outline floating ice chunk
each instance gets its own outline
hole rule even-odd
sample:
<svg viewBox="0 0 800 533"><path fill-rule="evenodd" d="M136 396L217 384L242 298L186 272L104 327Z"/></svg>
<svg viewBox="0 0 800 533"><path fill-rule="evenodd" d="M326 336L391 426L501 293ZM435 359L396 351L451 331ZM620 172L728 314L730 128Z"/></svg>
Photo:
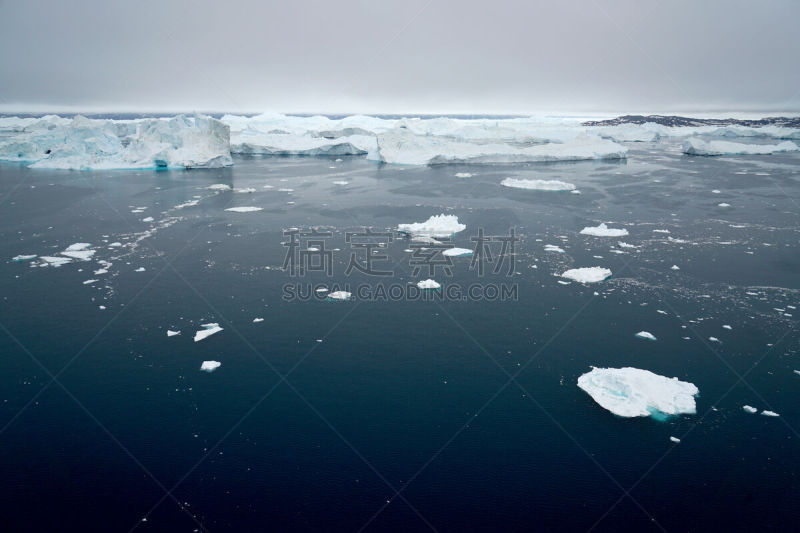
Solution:
<svg viewBox="0 0 800 533"><path fill-rule="evenodd" d="M100 280L96 279L88 279L90 280L86 280L82 283L85 285L87 285L95 283Z"/></svg>
<svg viewBox="0 0 800 533"><path fill-rule="evenodd" d="M646 331L641 331L637 333L636 332L635 337L646 340L655 341L658 339L651 333Z"/></svg>
<svg viewBox="0 0 800 533"><path fill-rule="evenodd" d="M720 342L718 338L712 336L708 338L709 341L714 342Z"/></svg>
<svg viewBox="0 0 800 533"><path fill-rule="evenodd" d="M279 187L278 192L290 192L288 193L294 192L294 189L290 188L280 188Z"/></svg>
<svg viewBox="0 0 800 533"><path fill-rule="evenodd" d="M720 190L716 189L715 189L711 191L714 194L720 194L721 192Z"/></svg>
<svg viewBox="0 0 800 533"><path fill-rule="evenodd" d="M349 182L345 180L338 180L331 182L335 185L344 186L349 184Z"/></svg>
<svg viewBox="0 0 800 533"><path fill-rule="evenodd" d="M798 375L800 375L800 370L793 370L794 373Z"/></svg>
<svg viewBox="0 0 800 533"><path fill-rule="evenodd" d="M744 411L751 414L755 414L758 411L757 408L748 405L744 405L743 408Z"/></svg>
<svg viewBox="0 0 800 533"><path fill-rule="evenodd" d="M146 222L147 223L155 221L153 217L147 217L143 219L142 218L142 222Z"/></svg>
<svg viewBox="0 0 800 533"><path fill-rule="evenodd" d="M330 290L324 287L320 287L316 289L315 288L315 292L320 293L325 293L329 291Z"/></svg>
<svg viewBox="0 0 800 533"><path fill-rule="evenodd" d="M230 185L219 183L215 184L213 184L206 187L206 189L220 191L229 191L233 189Z"/></svg>
<svg viewBox="0 0 800 533"><path fill-rule="evenodd" d="M723 202L723 203L716 204L719 206L717 207L730 207L730 204L726 203Z"/></svg>
<svg viewBox="0 0 800 533"><path fill-rule="evenodd" d="M677 444L678 443L682 442L681 441L680 439L673 436L670 436L670 441Z"/></svg>
<svg viewBox="0 0 800 533"><path fill-rule="evenodd" d="M455 174L455 177L460 178L469 178L473 177L473 174L472 173L460 172Z"/></svg>
<svg viewBox="0 0 800 533"><path fill-rule="evenodd" d="M763 410L761 413L761 415L765 416L774 417L778 417L781 416L777 413L773 411L767 410Z"/></svg>
<svg viewBox="0 0 800 533"><path fill-rule="evenodd" d="M680 270L680 267L676 265L672 265L670 268L672 269L670 270Z"/></svg>
<svg viewBox="0 0 800 533"><path fill-rule="evenodd" d="M79 251L88 249L91 245L90 243L76 243L67 247L65 251L69 251L70 252L75 251Z"/></svg>
<svg viewBox="0 0 800 533"><path fill-rule="evenodd" d="M560 276L569 279L582 283L593 283L602 281L613 275L610 269L599 267L585 267L583 268L569 269Z"/></svg>
<svg viewBox="0 0 800 533"><path fill-rule="evenodd" d="M168 331L166 333L168 337L177 336L175 335L180 335L181 332L179 331L167 330Z"/></svg>
<svg viewBox="0 0 800 533"><path fill-rule="evenodd" d="M729 325L722 325L722 328L728 330L732 330L732 327Z"/></svg>
<svg viewBox="0 0 800 533"><path fill-rule="evenodd" d="M771 145L767 144L750 144L736 143L725 141L706 141L696 138L691 138L684 141L682 148L683 153L691 155L716 156L723 155L765 155L780 152L796 151L800 149L796 144L790 141L786 141L776 144Z"/></svg>
<svg viewBox="0 0 800 533"><path fill-rule="evenodd" d="M563 249L558 246L549 244L545 244L547 245L544 245L544 250L548 252L550 252L565 253L564 249Z"/></svg>
<svg viewBox="0 0 800 533"><path fill-rule="evenodd" d="M256 318L254 318L252 322L255 323L259 323L264 321L264 318L258 317Z"/></svg>
<svg viewBox="0 0 800 533"><path fill-rule="evenodd" d="M327 299L331 300L344 301L350 300L352 297L352 293L345 291L335 291L328 294Z"/></svg>
<svg viewBox="0 0 800 533"><path fill-rule="evenodd" d="M419 237L442 238L451 236L466 229L466 225L458 223L458 216L441 214L432 216L424 222L405 224L399 224L397 230L410 235Z"/></svg>
<svg viewBox="0 0 800 533"><path fill-rule="evenodd" d="M637 246L625 242L619 241L618 240L618 245L620 248L633 249L637 248Z"/></svg>
<svg viewBox="0 0 800 533"><path fill-rule="evenodd" d="M264 209L261 207L243 206L241 207L234 207L225 209L225 211L241 213L245 213L261 211Z"/></svg>
<svg viewBox="0 0 800 533"><path fill-rule="evenodd" d="M223 330L224 328L220 327L218 323L210 323L206 324L202 324L201 326L203 329L196 332L194 338L194 342L197 342Z"/></svg>
<svg viewBox="0 0 800 533"><path fill-rule="evenodd" d="M100 275L108 273L108 269L106 268L102 268L94 271L94 275Z"/></svg>
<svg viewBox="0 0 800 533"><path fill-rule="evenodd" d="M694 384L655 374L650 371L628 367L626 368L595 368L579 377L578 386L592 397L599 405L617 415L623 417L652 416L656 417L683 414L695 414L696 408L694 396L700 393Z"/></svg>
<svg viewBox="0 0 800 533"><path fill-rule="evenodd" d="M443 251L442 254L443 256L454 257L469 256L473 255L473 250L470 249L454 247L455 248L450 248Z"/></svg>
<svg viewBox="0 0 800 533"><path fill-rule="evenodd" d="M594 227L584 227L580 232L580 234L603 237L616 237L627 236L629 233L627 229L618 229L608 228L605 223L602 223Z"/></svg>
<svg viewBox="0 0 800 533"><path fill-rule="evenodd" d="M95 254L95 250L87 250L71 251L67 250L60 253L63 255L71 258L80 260L85 261L89 261L94 254Z"/></svg>
<svg viewBox="0 0 800 533"><path fill-rule="evenodd" d="M136 269L135 268L134 272L144 272L146 271L145 267L140 267Z"/></svg>
<svg viewBox="0 0 800 533"><path fill-rule="evenodd" d="M512 188L548 191L571 191L576 189L576 185L558 180L523 179L506 178L501 181L501 185Z"/></svg>
<svg viewBox="0 0 800 533"><path fill-rule="evenodd" d="M191 200L177 205L173 208L178 209L183 209L183 208L196 206L199 202L199 200Z"/></svg>
<svg viewBox="0 0 800 533"><path fill-rule="evenodd" d="M100 305L98 307L99 310L105 310L106 308L106 306Z"/></svg>
<svg viewBox="0 0 800 533"><path fill-rule="evenodd" d="M14 262L22 262L29 261L36 258L38 256L36 255L16 255L18 256L14 256L11 260Z"/></svg>
<svg viewBox="0 0 800 533"><path fill-rule="evenodd" d="M237 193L252 193L256 192L256 189L254 188L236 188L235 191Z"/></svg>
<svg viewBox="0 0 800 533"><path fill-rule="evenodd" d="M43 261L42 266L48 266L59 267L65 264L72 262L72 259L68 257L60 257L44 256L40 256L40 259Z"/></svg>
<svg viewBox="0 0 800 533"><path fill-rule="evenodd" d="M431 279L426 279L417 283L417 287L424 290L433 290L438 289L442 286L439 283Z"/></svg>
<svg viewBox="0 0 800 533"><path fill-rule="evenodd" d="M214 371L221 366L221 362L215 361L203 361L199 370L210 373Z"/></svg>

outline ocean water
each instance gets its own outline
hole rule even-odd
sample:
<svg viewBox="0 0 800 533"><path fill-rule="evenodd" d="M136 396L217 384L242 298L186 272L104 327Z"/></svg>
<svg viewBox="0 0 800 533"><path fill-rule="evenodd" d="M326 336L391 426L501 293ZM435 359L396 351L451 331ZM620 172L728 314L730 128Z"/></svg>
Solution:
<svg viewBox="0 0 800 533"><path fill-rule="evenodd" d="M221 170L84 172L38 171L11 165L0 166L0 503L1 531L788 531L800 517L800 384L797 324L800 302L800 160L797 155L703 158L632 144L628 161L499 166L393 167L357 159L235 157L235 167ZM346 234L368 228L382 232L441 213L456 215L468 228L451 239L456 246L474 248L477 234L518 237L513 254L491 240L492 259L482 276L468 258L454 258L451 272L413 272L412 243L395 234L383 247L367 249L391 275L345 274L352 254L365 254ZM643 368L698 385L697 413L662 420L618 418L598 405L575 384L592 366ZM331 271L286 272L288 229L328 231ZM19 254L55 255L78 241L92 244L94 258L57 267L10 261ZM498 184L508 177L567 180L582 193L513 190ZM444 284L437 295L376 299L376 286L405 287L429 276ZM564 269L585 266L609 267L613 277L598 284L558 283ZM320 286L363 290L350 302L333 302L320 298L284 298ZM447 289L472 286L508 288L512 299L462 298ZM621 239L580 236L581 228L604 222L631 232ZM225 330L195 344L191 336L205 323L218 322ZM746 414L743 404L779 412L780 418ZM218 182L256 193L221 192L206 188ZM213 374L198 371L205 359L223 363ZM263 207L253 214L224 211L234 205ZM633 337L643 329L657 336L655 343ZM566 253L545 252L544 244L559 245Z"/></svg>

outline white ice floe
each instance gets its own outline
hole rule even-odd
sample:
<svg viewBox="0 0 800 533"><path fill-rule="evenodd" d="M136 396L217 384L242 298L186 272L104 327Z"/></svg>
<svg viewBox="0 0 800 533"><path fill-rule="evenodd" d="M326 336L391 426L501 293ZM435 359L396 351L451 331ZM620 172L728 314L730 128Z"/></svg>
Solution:
<svg viewBox="0 0 800 533"><path fill-rule="evenodd" d="M655 341L658 339L651 333L646 331L641 331L637 333L636 332L635 337L646 340Z"/></svg>
<svg viewBox="0 0 800 533"><path fill-rule="evenodd" d="M470 249L454 247L455 248L450 248L443 251L442 254L443 256L454 257L470 256L473 255L473 250Z"/></svg>
<svg viewBox="0 0 800 533"><path fill-rule="evenodd" d="M59 267L65 264L71 263L72 259L68 257L39 256L39 259L41 259L41 266L48 266Z"/></svg>
<svg viewBox="0 0 800 533"><path fill-rule="evenodd" d="M229 191L233 189L230 185L219 183L216 184L212 184L204 188L211 190L220 191Z"/></svg>
<svg viewBox="0 0 800 533"><path fill-rule="evenodd" d="M531 190L554 191L571 191L577 189L574 184L556 180L524 179L506 178L501 181L501 185L512 188L526 189Z"/></svg>
<svg viewBox="0 0 800 533"><path fill-rule="evenodd" d="M146 271L145 267L139 267L135 269L134 272L144 272Z"/></svg>
<svg viewBox="0 0 800 533"><path fill-rule="evenodd" d="M221 366L221 362L212 360L210 361L203 361L199 370L210 373L214 371Z"/></svg>
<svg viewBox="0 0 800 533"><path fill-rule="evenodd" d="M241 207L236 207L226 208L225 211L240 213L245 213L261 211L264 209L261 207L243 206Z"/></svg>
<svg viewBox="0 0 800 533"><path fill-rule="evenodd" d="M458 223L458 216L441 214L432 216L424 222L405 224L399 224L397 228L398 231L417 237L442 238L451 236L466 229L466 225Z"/></svg>
<svg viewBox="0 0 800 533"><path fill-rule="evenodd" d="M767 410L763 410L761 413L761 415L771 417L778 417L781 416L777 413L773 411Z"/></svg>
<svg viewBox="0 0 800 533"><path fill-rule="evenodd" d="M417 283L417 287L424 290L433 290L438 289L442 286L439 283L431 279L426 279Z"/></svg>
<svg viewBox="0 0 800 533"><path fill-rule="evenodd" d="M210 336L223 330L218 323L209 323L200 325L203 329L196 332L194 339L194 343L205 339Z"/></svg>
<svg viewBox="0 0 800 533"><path fill-rule="evenodd" d="M180 335L181 332L179 331L167 330L168 331L166 333L168 337L177 336L175 335Z"/></svg>
<svg viewBox="0 0 800 533"><path fill-rule="evenodd" d="M16 262L22 262L29 261L36 258L38 256L36 255L17 255L12 258L11 261Z"/></svg>
<svg viewBox="0 0 800 533"><path fill-rule="evenodd" d="M634 249L638 247L636 246L625 242L619 241L617 243L620 248L630 249Z"/></svg>
<svg viewBox="0 0 800 533"><path fill-rule="evenodd" d="M691 155L716 156L723 155L764 155L781 152L787 152L800 150L797 144L790 141L786 141L776 144L746 144L715 140L711 141L707 141L697 138L691 138L684 141L682 148L683 153Z"/></svg>
<svg viewBox="0 0 800 533"><path fill-rule="evenodd" d="M673 265L669 268L672 270L680 270L680 267L676 265Z"/></svg>
<svg viewBox="0 0 800 533"><path fill-rule="evenodd" d="M154 218L152 217L147 217L143 219L142 218L142 222L149 223L154 221Z"/></svg>
<svg viewBox="0 0 800 533"><path fill-rule="evenodd" d="M718 338L711 336L708 339L709 341L714 342L720 342Z"/></svg>
<svg viewBox="0 0 800 533"><path fill-rule="evenodd" d="M338 180L331 182L335 185L344 186L349 184L349 182L345 180Z"/></svg>
<svg viewBox="0 0 800 533"><path fill-rule="evenodd" d="M722 328L728 330L732 330L732 327L729 325L722 325Z"/></svg>
<svg viewBox="0 0 800 533"><path fill-rule="evenodd" d="M758 409L754 407L747 405L745 405L742 407L744 411L748 413L753 414L757 413Z"/></svg>
<svg viewBox="0 0 800 533"><path fill-rule="evenodd" d="M0 142L0 160L26 162L31 168L64 169L175 168L213 168L231 165L228 126L213 118L201 115L188 116L181 115L168 119L97 120L79 116L71 119L43 120L21 133L8 137L4 136Z"/></svg>
<svg viewBox="0 0 800 533"><path fill-rule="evenodd" d="M455 174L455 177L460 178L469 178L473 177L473 174L472 173L460 172Z"/></svg>
<svg viewBox="0 0 800 533"><path fill-rule="evenodd" d="M604 223L602 223L597 226L592 227L590 226L584 227L580 232L580 234L602 237L616 237L627 236L629 233L627 229L622 228L620 229L610 228Z"/></svg>
<svg viewBox="0 0 800 533"><path fill-rule="evenodd" d="M717 207L730 207L730 204L726 203L723 202L723 203L716 204L719 206Z"/></svg>
<svg viewBox="0 0 800 533"><path fill-rule="evenodd" d="M93 284L100 280L96 279L88 279L90 280L86 280L81 284L88 285Z"/></svg>
<svg viewBox="0 0 800 533"><path fill-rule="evenodd" d="M233 190L237 193L243 193L245 194L257 192L255 188L250 187L248 188L237 188Z"/></svg>
<svg viewBox="0 0 800 533"><path fill-rule="evenodd" d="M252 322L255 323L259 323L264 321L264 318L258 317L256 318L254 318Z"/></svg>
<svg viewBox="0 0 800 533"><path fill-rule="evenodd" d="M678 443L682 442L681 441L680 439L673 436L670 436L670 441L677 444Z"/></svg>
<svg viewBox="0 0 800 533"><path fill-rule="evenodd" d="M603 281L612 275L612 273L610 269L599 267L585 267L583 268L569 269L560 276L569 279L582 283L594 283Z"/></svg>
<svg viewBox="0 0 800 533"><path fill-rule="evenodd" d="M560 247L556 245L547 244L543 246L545 251L550 252L565 253L565 250Z"/></svg>
<svg viewBox="0 0 800 533"><path fill-rule="evenodd" d="M352 293L345 291L334 291L327 294L327 299L331 300L346 301L352 299Z"/></svg>
<svg viewBox="0 0 800 533"><path fill-rule="evenodd" d="M793 370L794 373L798 375L800 375L800 370Z"/></svg>
<svg viewBox="0 0 800 533"><path fill-rule="evenodd" d="M694 384L655 374L646 370L628 367L626 368L596 368L578 378L578 386L587 393L602 407L621 417L653 416L657 417L684 414L692 414L696 412L695 397L700 392Z"/></svg>

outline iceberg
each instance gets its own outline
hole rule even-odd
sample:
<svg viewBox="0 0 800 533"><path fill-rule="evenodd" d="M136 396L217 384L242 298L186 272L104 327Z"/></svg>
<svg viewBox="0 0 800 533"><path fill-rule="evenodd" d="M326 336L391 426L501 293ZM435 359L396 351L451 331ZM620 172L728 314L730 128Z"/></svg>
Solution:
<svg viewBox="0 0 800 533"><path fill-rule="evenodd" d="M767 410L763 410L761 413L761 415L771 417L778 417L781 416L777 413L773 411Z"/></svg>
<svg viewBox="0 0 800 533"><path fill-rule="evenodd" d="M796 151L800 150L799 146L793 142L787 141L772 145L766 144L749 144L737 143L726 141L706 141L696 138L692 138L685 140L682 146L683 153L690 155L715 156L726 155L767 155L775 153Z"/></svg>
<svg viewBox="0 0 800 533"><path fill-rule="evenodd" d="M758 411L757 408L748 405L744 405L743 408L744 411L750 414L754 414Z"/></svg>
<svg viewBox="0 0 800 533"><path fill-rule="evenodd" d="M576 185L558 180L521 179L510 178L506 178L501 181L501 185L512 188L516 188L532 190L555 191L571 191L576 189Z"/></svg>
<svg viewBox="0 0 800 533"><path fill-rule="evenodd" d="M29 261L36 258L38 256L34 254L35 255L20 255L14 256L11 260L11 261L16 262L22 262Z"/></svg>
<svg viewBox="0 0 800 533"><path fill-rule="evenodd" d="M214 371L221 366L221 362L210 360L212 361L203 361L201 365L200 370L210 373Z"/></svg>
<svg viewBox="0 0 800 533"><path fill-rule="evenodd" d="M254 318L252 322L255 323L259 323L264 321L264 318L258 317L256 318Z"/></svg>
<svg viewBox="0 0 800 533"><path fill-rule="evenodd" d="M654 335L649 332L645 331L641 331L637 333L636 332L635 337L646 340L654 341L658 340L657 339Z"/></svg>
<svg viewBox="0 0 800 533"><path fill-rule="evenodd" d="M594 227L584 227L580 232L580 234L603 237L617 237L626 236L630 233L625 229L618 229L608 228L605 223L602 223Z"/></svg>
<svg viewBox="0 0 800 533"><path fill-rule="evenodd" d="M202 324L201 326L203 329L196 332L194 338L194 342L197 342L203 340L208 337L223 330L218 323L210 323L206 324Z"/></svg>
<svg viewBox="0 0 800 533"><path fill-rule="evenodd" d="M179 331L167 330L167 336L170 337L178 335L180 335L181 332Z"/></svg>
<svg viewBox="0 0 800 533"><path fill-rule="evenodd" d="M699 390L694 384L659 375L646 370L629 367L623 368L595 368L579 377L578 386L587 393L602 407L621 417L651 416L657 418L682 414L696 414L695 396L699 394Z"/></svg>
<svg viewBox="0 0 800 533"><path fill-rule="evenodd" d="M261 211L264 209L261 207L243 206L241 207L234 207L225 209L225 211L241 213L244 213Z"/></svg>
<svg viewBox="0 0 800 533"><path fill-rule="evenodd" d="M26 163L30 168L69 169L199 168L217 168L233 164L230 154L229 127L218 120L202 115L186 116L180 115L169 119L142 119L130 121L89 119L81 116L52 123L45 127L32 127L19 134L0 141L0 161L17 161Z"/></svg>
<svg viewBox="0 0 800 533"><path fill-rule="evenodd" d="M599 267L585 267L583 268L569 269L560 276L569 279L582 283L591 283L600 282L613 275L610 269Z"/></svg>
<svg viewBox="0 0 800 533"><path fill-rule="evenodd" d="M614 142L596 136L582 133L567 141L558 143L554 142L529 146L521 146L517 143L500 143L496 137L488 142L472 142L439 135L419 135L406 128L397 128L377 135L378 150L376 155L367 157L387 163L412 165L461 164L489 164L568 161L602 159L619 159L627 157L627 148Z"/></svg>
<svg viewBox="0 0 800 533"><path fill-rule="evenodd" d="M673 436L670 436L670 441L677 444L678 443L682 442L681 441L680 439Z"/></svg>
<svg viewBox="0 0 800 533"><path fill-rule="evenodd" d="M443 256L454 257L470 256L473 255L473 250L470 249L454 247L455 248L450 248L443 251L442 254Z"/></svg>
<svg viewBox="0 0 800 533"><path fill-rule="evenodd" d="M433 290L438 289L442 286L439 283L431 279L426 279L417 283L417 287L424 290Z"/></svg>
<svg viewBox="0 0 800 533"><path fill-rule="evenodd" d="M355 135L340 137L333 139L283 133L264 133L251 130L232 134L231 143L231 153L258 155L302 156L329 156L366 155L377 150L376 138L371 135Z"/></svg>
<svg viewBox="0 0 800 533"><path fill-rule="evenodd" d="M440 238L449 237L457 233L466 229L466 225L458 223L458 216L441 214L432 216L425 222L405 224L398 224L397 231L417 237Z"/></svg>

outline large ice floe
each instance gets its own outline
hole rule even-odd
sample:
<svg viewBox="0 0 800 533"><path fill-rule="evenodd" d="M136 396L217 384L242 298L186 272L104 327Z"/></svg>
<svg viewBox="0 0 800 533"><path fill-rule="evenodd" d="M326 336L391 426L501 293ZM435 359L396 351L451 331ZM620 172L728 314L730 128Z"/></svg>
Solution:
<svg viewBox="0 0 800 533"><path fill-rule="evenodd" d="M181 115L168 119L100 120L77 116L72 119L55 119L46 117L26 126L23 132L0 141L0 161L24 162L31 168L65 169L198 168L216 168L231 165L228 126L218 120L202 115L186 116Z"/></svg>
<svg viewBox="0 0 800 533"><path fill-rule="evenodd" d="M659 375L646 370L629 367L623 368L595 368L579 377L578 386L587 393L602 407L621 417L630 417L651 416L658 419L674 415L696 413L695 396L699 394L699 390L694 384Z"/></svg>
<svg viewBox="0 0 800 533"><path fill-rule="evenodd" d="M726 155L766 155L775 153L797 151L800 149L796 143L790 141L786 141L776 144L747 144L716 140L708 141L697 138L691 138L684 141L682 147L682 152L691 155L713 156Z"/></svg>
<svg viewBox="0 0 800 533"><path fill-rule="evenodd" d="M599 267L584 267L582 268L569 269L560 276L581 283L594 283L603 281L612 275L612 271L610 269Z"/></svg>
<svg viewBox="0 0 800 533"><path fill-rule="evenodd" d="M416 237L441 238L446 238L466 229L466 225L459 223L458 216L442 214L431 216L427 221L423 222L404 224L398 224L397 231Z"/></svg>
<svg viewBox="0 0 800 533"><path fill-rule="evenodd" d="M602 237L616 237L627 236L629 233L627 229L622 228L620 229L610 228L604 223L602 223L597 226L591 227L592 226L584 227L579 234Z"/></svg>
<svg viewBox="0 0 800 533"><path fill-rule="evenodd" d="M506 178L501 181L501 185L512 188L548 191L571 191L577 189L574 184L556 180L524 179Z"/></svg>

